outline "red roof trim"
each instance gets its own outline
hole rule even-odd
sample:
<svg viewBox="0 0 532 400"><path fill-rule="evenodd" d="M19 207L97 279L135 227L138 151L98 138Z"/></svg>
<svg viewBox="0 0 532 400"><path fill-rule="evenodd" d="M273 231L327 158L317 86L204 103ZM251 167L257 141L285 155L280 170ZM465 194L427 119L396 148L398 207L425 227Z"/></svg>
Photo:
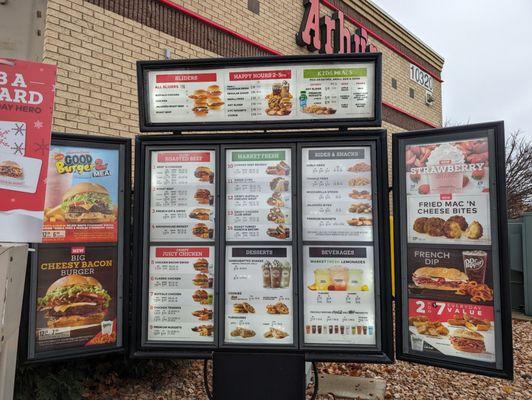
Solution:
<svg viewBox="0 0 532 400"><path fill-rule="evenodd" d="M157 0L160 2L171 8L197 19L214 28L236 37L244 41L273 55L282 55L282 53L261 44L253 40L219 24L194 12L174 3L169 0ZM391 104L386 102L382 102L383 105L403 114L430 127L438 127L436 125L416 116ZM368 34L373 35L377 40L381 41L385 44L383 39L378 39L376 34L369 30L368 29ZM326 6L329 1L326 0L321 0ZM347 16L345 17L351 20L353 19ZM333 8L335 6L328 4ZM434 78L439 80L437 77Z"/></svg>

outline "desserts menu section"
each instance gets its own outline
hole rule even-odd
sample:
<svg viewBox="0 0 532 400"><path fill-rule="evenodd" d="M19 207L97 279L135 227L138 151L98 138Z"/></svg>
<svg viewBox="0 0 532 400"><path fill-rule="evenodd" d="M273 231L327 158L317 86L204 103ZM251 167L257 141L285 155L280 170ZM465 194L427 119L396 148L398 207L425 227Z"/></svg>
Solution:
<svg viewBox="0 0 532 400"><path fill-rule="evenodd" d="M293 344L293 334L293 276L291 247L278 247L256 246L251 247L227 246L226 250L225 275L225 341L229 343L278 344Z"/></svg>
<svg viewBox="0 0 532 400"><path fill-rule="evenodd" d="M330 240L335 241L372 241L373 214L372 195L372 171L370 147L313 147L303 149L302 156L302 190L303 240L310 241Z"/></svg>
<svg viewBox="0 0 532 400"><path fill-rule="evenodd" d="M292 237L292 191L291 148L267 148L265 149L235 149L227 150L226 157L226 241L289 241Z"/></svg>
<svg viewBox="0 0 532 400"><path fill-rule="evenodd" d="M375 332L375 298L373 256L373 247L321 246L304 246L304 341L308 344L336 344L359 345L375 345L376 341Z"/></svg>
<svg viewBox="0 0 532 400"><path fill-rule="evenodd" d="M214 327L213 323L214 271L214 247L164 247L156 246L150 248L148 298L148 340L159 341L188 341L213 342Z"/></svg>
<svg viewBox="0 0 532 400"><path fill-rule="evenodd" d="M215 225L214 221L215 177L215 150L189 150L187 151L162 151L152 152L151 173L150 238L151 242L204 241L210 241L214 240Z"/></svg>
<svg viewBox="0 0 532 400"><path fill-rule="evenodd" d="M443 358L450 356L491 363L496 361L495 339L494 282L491 249L490 202L490 157L487 137L473 139L421 144L410 144L405 147L405 178L408 243L405 273L407 277L408 309L409 350Z"/></svg>
<svg viewBox="0 0 532 400"><path fill-rule="evenodd" d="M371 63L362 63L347 63L313 64L296 66L292 65L273 67L269 66L249 68L226 68L220 69L152 71L148 72L149 114L151 123L234 121L248 120L252 121L320 119L357 118L373 118L375 114L374 104L375 96L375 65Z"/></svg>

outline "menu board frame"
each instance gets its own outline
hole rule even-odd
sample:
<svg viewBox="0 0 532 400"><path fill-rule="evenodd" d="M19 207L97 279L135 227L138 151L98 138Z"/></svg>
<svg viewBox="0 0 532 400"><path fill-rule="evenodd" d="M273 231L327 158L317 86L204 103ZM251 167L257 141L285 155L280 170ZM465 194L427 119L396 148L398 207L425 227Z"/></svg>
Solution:
<svg viewBox="0 0 532 400"><path fill-rule="evenodd" d="M302 148L329 147L333 148L350 147L369 147L371 152L372 176L371 190L373 198L372 205L376 208L373 212L373 234L372 238L373 250L373 259L375 294L375 319L376 345L319 344L305 343L303 331L301 331L301 348L307 352L307 359L315 361L336 361L340 362L350 360L365 362L393 362L393 333L391 301L391 274L388 265L390 257L389 230L389 219L380 217L388 214L389 203L388 198L388 173L386 132L378 134L358 136L356 141L311 141L298 144L298 166L302 166ZM323 246L324 241L315 240L309 241L303 241L303 222L301 217L298 222L300 234L298 240L298 265L304 265L304 246ZM305 284L302 270L299 282L299 309L300 329L304 329L304 298ZM326 246L367 246L368 242L353 241L348 244L344 241L328 241ZM298 207L303 210L303 196L299 196ZM302 179L298 183L298 192L302 193Z"/></svg>
<svg viewBox="0 0 532 400"><path fill-rule="evenodd" d="M393 167L394 173L393 192L395 241L396 323L396 355L398 359L429 365L490 376L509 379L513 379L513 361L510 292L509 280L510 275L506 202L505 177L505 160L504 123L501 121L454 127L407 132L393 135ZM490 170L489 189L491 236L491 255L493 272L495 329L495 347L497 356L494 364L452 356L425 355L409 350L408 321L408 292L407 256L408 226L406 208L406 175L405 152L407 145L418 145L479 139L487 137ZM464 249L474 250L475 246L463 244ZM453 248L451 244L444 246L439 246Z"/></svg>
<svg viewBox="0 0 532 400"><path fill-rule="evenodd" d="M126 138L60 133L52 132L51 145L71 147L118 150L119 154L118 161L119 169L118 178L118 217L117 241L112 243L100 242L87 243L79 242L33 244L28 263L29 272L26 279L23 309L27 311L22 314L19 345L22 362L29 364L96 356L112 353L125 353L129 343L129 302L130 247L131 183L131 140ZM116 312L117 324L115 344L98 346L93 349L89 347L36 352L35 332L37 271L40 249L52 250L81 245L89 249L95 247L115 247L117 262L117 278L116 285L117 293Z"/></svg>
<svg viewBox="0 0 532 400"><path fill-rule="evenodd" d="M222 167L226 150L237 148L292 148L304 143L329 144L336 146L356 146L359 140L368 143L373 143L376 149L379 187L379 206L384 213L388 206L386 151L386 129L377 129L360 131L345 129L338 131L289 131L265 135L245 133L182 135L141 135L136 138L135 225L134 242L139 244L134 249L133 289L131 293L133 304L130 356L136 358L189 358L208 359L212 357L212 351L231 349L242 351L296 352L304 354L308 361L345 361L389 363L393 361L391 290L391 273L389 268L390 256L389 251L388 220L379 220L381 227L378 238L381 242L378 254L380 268L378 273L381 280L381 295L379 301L381 310L382 328L381 346L377 348L351 348L346 352L344 346L303 348L301 344L302 327L299 315L295 315L294 344L278 345L224 343L221 331L225 329L223 295L224 288L225 216L222 212L225 208L225 190L220 186L217 193L216 240L216 256L218 261L215 272L215 318L214 333L217 339L213 344L200 344L188 342L166 342L148 343L141 337L145 328L143 318L146 308L146 303L141 293L145 290L143 270L147 250L146 237L146 193L148 189L150 164L148 153L154 150L181 150L185 148L204 149L217 146L217 185L224 185L225 173ZM298 281L302 279L302 269L297 270L299 257L299 238L294 236L292 251L294 261L293 274L295 294L294 299L294 308L299 308L300 285L295 283L296 273ZM286 246L291 242L277 242L233 242L229 245L253 246L257 245ZM294 182L292 207L299 207L299 187ZM292 220L294 231L298 232L301 216L297 212ZM291 167L298 171L300 166L295 162ZM292 155L298 158L297 153Z"/></svg>
<svg viewBox="0 0 532 400"><path fill-rule="evenodd" d="M137 75L139 99L139 120L141 132L168 132L221 130L270 129L346 127L380 127L382 120L382 53L353 53L351 54L331 54L254 57L193 59L179 60L137 61ZM173 69L192 70L210 70L231 67L267 67L307 65L315 65L325 63L373 63L375 67L373 86L373 100L372 105L374 112L371 118L321 118L293 119L269 121L265 120L219 121L203 122L199 121L187 122L155 123L150 121L149 114L149 101L148 72Z"/></svg>

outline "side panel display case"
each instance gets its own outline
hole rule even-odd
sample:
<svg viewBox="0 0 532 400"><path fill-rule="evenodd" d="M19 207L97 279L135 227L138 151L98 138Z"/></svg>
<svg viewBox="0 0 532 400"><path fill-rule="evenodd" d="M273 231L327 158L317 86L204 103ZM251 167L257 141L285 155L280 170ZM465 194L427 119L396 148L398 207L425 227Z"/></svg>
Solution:
<svg viewBox="0 0 532 400"><path fill-rule="evenodd" d="M137 357L165 357L208 358L215 349L286 351L305 353L308 360L343 360L389 362L393 360L388 237L388 221L377 216L387 214L386 131L278 133L265 136L247 134L178 136L142 136L137 139L135 265L133 299L136 299L131 354ZM325 270L329 285L314 280L320 269ZM335 172L321 170L317 163L340 169ZM318 315L324 323L309 323ZM323 210L331 202L333 210ZM329 226L335 217L339 224Z"/></svg>
<svg viewBox="0 0 532 400"><path fill-rule="evenodd" d="M394 135L394 193L397 272L397 358L465 371L508 378L512 376L511 317L510 309L507 228L504 163L504 128L501 122L406 133Z"/></svg>
<svg viewBox="0 0 532 400"><path fill-rule="evenodd" d="M31 362L63 359L121 351L125 348L126 336L127 302L124 295L128 292L127 282L129 259L130 150L130 141L126 139L88 136L53 134L48 167L42 244L36 245L30 261L30 271L26 291L23 335L21 343L26 360Z"/></svg>

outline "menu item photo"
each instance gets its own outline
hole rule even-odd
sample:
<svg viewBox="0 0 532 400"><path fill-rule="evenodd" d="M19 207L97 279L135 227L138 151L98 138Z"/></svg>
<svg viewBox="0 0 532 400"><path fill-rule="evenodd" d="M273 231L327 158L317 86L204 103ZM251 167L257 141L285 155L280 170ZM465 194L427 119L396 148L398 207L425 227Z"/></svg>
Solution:
<svg viewBox="0 0 532 400"><path fill-rule="evenodd" d="M215 209L214 205L215 191L215 152L211 150L188 150L186 151L164 151L152 153L152 171L150 207L150 239L154 241L173 242L202 240L206 241L215 239Z"/></svg>
<svg viewBox="0 0 532 400"><path fill-rule="evenodd" d="M43 242L47 243L66 242L117 242L119 207L118 201L120 176L119 169L119 154L118 150L64 146L52 146L50 154L45 202L43 234Z"/></svg>
<svg viewBox="0 0 532 400"><path fill-rule="evenodd" d="M333 147L327 148L303 148L302 166L303 232L303 240L372 241L373 223L373 206L371 200L371 156L369 147ZM354 199L363 201L353 201Z"/></svg>
<svg viewBox="0 0 532 400"><path fill-rule="evenodd" d="M225 342L230 343L269 343L273 340L288 344L293 343L293 287L292 283L293 275L291 255L291 247L245 246L226 246L225 322Z"/></svg>
<svg viewBox="0 0 532 400"><path fill-rule="evenodd" d="M234 149L227 150L226 199L226 240L231 241L262 241L291 240L292 235L291 178L291 149L266 148L264 149Z"/></svg>

